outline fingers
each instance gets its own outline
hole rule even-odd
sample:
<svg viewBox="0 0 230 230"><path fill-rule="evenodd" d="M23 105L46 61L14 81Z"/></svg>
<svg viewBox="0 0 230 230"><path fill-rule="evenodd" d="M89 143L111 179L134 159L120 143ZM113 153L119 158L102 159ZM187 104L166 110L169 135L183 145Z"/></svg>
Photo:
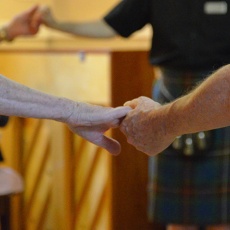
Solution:
<svg viewBox="0 0 230 230"><path fill-rule="evenodd" d="M112 108L96 107L96 109L95 110L91 110L91 113L87 113L87 116L83 117L83 118L86 122L87 120L90 121L89 125L106 125L111 128L117 127L123 119L131 109L130 107L126 106L127 107L122 106L120 107Z"/></svg>
<svg viewBox="0 0 230 230"><path fill-rule="evenodd" d="M142 102L149 101L149 100L152 101L151 99L144 96L140 96L142 97L139 97L130 101L128 101L123 105L128 106L129 106L133 109L135 109L138 105L142 103Z"/></svg>
<svg viewBox="0 0 230 230"><path fill-rule="evenodd" d="M36 5L32 7L27 11L27 14L31 16L38 10L39 6L37 5Z"/></svg>
<svg viewBox="0 0 230 230"><path fill-rule="evenodd" d="M110 118L115 119L125 117L128 112L132 110L131 109L129 106L122 106L114 108L111 112L113 114L109 114Z"/></svg>
<svg viewBox="0 0 230 230"><path fill-rule="evenodd" d="M132 108L133 109L135 109L138 104L138 99L133 99L135 100L125 102L124 106L128 106Z"/></svg>
<svg viewBox="0 0 230 230"><path fill-rule="evenodd" d="M48 25L50 20L53 19L52 13L50 8L47 6L43 6L41 7L40 7L39 11L42 23L46 25Z"/></svg>
<svg viewBox="0 0 230 230"><path fill-rule="evenodd" d="M39 27L41 22L39 18L34 18L31 22L29 28L29 35L33 35L37 33L39 31Z"/></svg>
<svg viewBox="0 0 230 230"><path fill-rule="evenodd" d="M127 123L126 125L126 120L124 119L121 124L120 127L120 131L126 136L127 136L128 130Z"/></svg>
<svg viewBox="0 0 230 230"><path fill-rule="evenodd" d="M24 25L24 35L33 35L37 33L39 29L39 26L41 22L39 15L39 7L37 4L26 11L25 13L21 14L22 19L21 22L23 27Z"/></svg>
<svg viewBox="0 0 230 230"><path fill-rule="evenodd" d="M42 6L42 8L41 6L39 10L43 13L49 13L50 12L50 8L47 6Z"/></svg>
<svg viewBox="0 0 230 230"><path fill-rule="evenodd" d="M39 9L39 13L42 15L48 14L50 10L48 6L41 6Z"/></svg>
<svg viewBox="0 0 230 230"><path fill-rule="evenodd" d="M127 140L128 143L133 145L134 143L135 145L135 139L137 138L138 141L139 139L137 137L138 132L137 134L134 130L133 121L130 122L125 119L121 124L120 127L120 131L126 136Z"/></svg>
<svg viewBox="0 0 230 230"><path fill-rule="evenodd" d="M36 6L38 7L35 6L34 8L30 10L30 12L29 17L34 24L34 25L41 24L43 21L43 19L45 12L49 10L50 9L46 6L38 6L40 7Z"/></svg>
<svg viewBox="0 0 230 230"><path fill-rule="evenodd" d="M121 149L120 143L117 141L113 139L103 135L98 139L91 142L105 149L113 155L118 155L120 153Z"/></svg>

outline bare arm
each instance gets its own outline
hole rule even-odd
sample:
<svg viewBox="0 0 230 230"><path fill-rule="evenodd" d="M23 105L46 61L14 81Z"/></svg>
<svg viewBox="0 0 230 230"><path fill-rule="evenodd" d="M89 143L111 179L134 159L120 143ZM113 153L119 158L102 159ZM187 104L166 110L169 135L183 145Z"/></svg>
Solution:
<svg viewBox="0 0 230 230"><path fill-rule="evenodd" d="M48 7L43 7L38 14L37 17L40 17L43 24L47 25L46 26L59 31L71 34L77 36L101 38L109 38L113 37L117 35L116 33L103 19L89 22L79 22L81 23L75 22L62 22L55 19L51 11Z"/></svg>
<svg viewBox="0 0 230 230"><path fill-rule="evenodd" d="M45 94L36 90L32 89L10 80L5 77L0 75L0 113L3 115L13 116L28 117L51 119L59 121L65 120L66 118L70 116L74 107L74 103L68 99L60 98L51 95Z"/></svg>
<svg viewBox="0 0 230 230"><path fill-rule="evenodd" d="M129 107L124 107L112 108L93 105L81 102L76 102L65 98L57 97L47 94L41 92L27 87L10 80L0 75L0 115L27 117L46 119L50 119L66 123L72 131L93 143L106 149L113 154L118 154L120 151L120 145L117 141L106 136L103 134L109 129L118 127L121 118L125 116L130 109Z"/></svg>
<svg viewBox="0 0 230 230"><path fill-rule="evenodd" d="M202 84L189 94L179 99L168 105L169 112L171 119L167 126L174 132L178 135L186 133L190 133L199 131L204 130L208 130L223 127L230 125L230 65L226 65L214 73L202 83ZM173 122L178 120L175 125ZM184 124L181 126L178 124L180 123ZM175 126L179 126L176 129ZM170 123L172 124L170 127Z"/></svg>
<svg viewBox="0 0 230 230"><path fill-rule="evenodd" d="M193 91L187 95L178 99L173 102L163 106L155 102L148 98L142 97L127 103L125 103L133 108L128 114L122 123L121 128L122 132L126 135L128 142L136 147L137 149L142 151L149 155L154 155L160 152L169 146L175 138L175 137L186 133L190 133L218 128L230 125L230 65L226 65L213 74L198 87Z"/></svg>

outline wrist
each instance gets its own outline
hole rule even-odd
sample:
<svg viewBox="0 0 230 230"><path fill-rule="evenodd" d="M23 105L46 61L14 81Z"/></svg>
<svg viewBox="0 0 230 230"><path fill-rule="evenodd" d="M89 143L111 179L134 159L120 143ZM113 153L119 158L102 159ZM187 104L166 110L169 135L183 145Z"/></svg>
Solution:
<svg viewBox="0 0 230 230"><path fill-rule="evenodd" d="M56 121L67 123L71 123L72 116L75 112L75 110L78 105L78 103L69 99L65 98L59 98L58 107L60 106L61 110L62 111L58 112L58 117L55 118Z"/></svg>
<svg viewBox="0 0 230 230"><path fill-rule="evenodd" d="M174 138L177 136L181 135L179 128L178 122L178 118L176 113L175 112L174 103L168 103L170 104L166 104L159 108L156 112L156 118L158 118L158 120L157 122L159 126L159 129L161 129L165 136L166 137L167 135L167 138Z"/></svg>
<svg viewBox="0 0 230 230"><path fill-rule="evenodd" d="M182 135L188 132L190 132L189 125L190 127L190 115L188 112L188 100L186 100L187 96L184 96L184 100L180 98L166 105L168 112L168 116L167 123L173 135L178 136Z"/></svg>

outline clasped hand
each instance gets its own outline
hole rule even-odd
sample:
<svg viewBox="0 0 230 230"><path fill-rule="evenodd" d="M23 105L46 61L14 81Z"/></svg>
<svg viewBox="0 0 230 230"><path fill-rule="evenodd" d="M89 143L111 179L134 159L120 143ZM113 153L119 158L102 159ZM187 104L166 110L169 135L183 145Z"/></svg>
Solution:
<svg viewBox="0 0 230 230"><path fill-rule="evenodd" d="M138 150L143 152L150 156L156 155L162 151L170 145L174 141L175 137L169 134L167 129L165 125L167 117L162 111L162 106L158 103L146 97L141 97L125 103L125 106L130 106L132 109L127 115L121 124L120 129L124 134L127 138L127 142L134 146Z"/></svg>
<svg viewBox="0 0 230 230"><path fill-rule="evenodd" d="M120 130L123 132L127 139L127 142L132 145L137 149L151 156L158 154L170 145L176 137L171 135L167 129L166 125L167 115L165 115L163 108L160 104L146 97L140 97L125 103L125 106L115 108L105 107L83 103L77 103L71 115L66 122L70 129L72 131L87 140L105 149L114 155L119 154L121 149L120 143L112 138L108 137L104 133L111 128L116 128L120 126Z"/></svg>
<svg viewBox="0 0 230 230"><path fill-rule="evenodd" d="M67 118L67 121L63 121L67 124L71 131L77 134L87 140L105 149L112 154L115 155L119 154L121 149L120 143L112 138L109 137L103 134L111 128L116 128L120 126L121 121L125 116L131 109L131 108L127 106L123 106L115 108L106 107L84 103L76 103L73 111L70 117Z"/></svg>

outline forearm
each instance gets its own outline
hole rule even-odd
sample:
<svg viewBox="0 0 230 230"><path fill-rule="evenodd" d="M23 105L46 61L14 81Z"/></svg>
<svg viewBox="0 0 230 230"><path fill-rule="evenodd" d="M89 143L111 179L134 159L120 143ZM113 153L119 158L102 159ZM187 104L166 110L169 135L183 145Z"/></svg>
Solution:
<svg viewBox="0 0 230 230"><path fill-rule="evenodd" d="M22 85L8 79L0 75L0 114L5 115L11 116L28 117L48 119L51 119L59 121L64 121L72 114L73 107L78 104L65 98L61 98L50 95L34 90Z"/></svg>
<svg viewBox="0 0 230 230"><path fill-rule="evenodd" d="M70 22L62 22L54 21L48 25L47 26L53 29L71 34L77 36L89 37L96 38L110 38L116 36L116 32L106 24L103 20L98 20L100 21L84 22L80 23Z"/></svg>
<svg viewBox="0 0 230 230"><path fill-rule="evenodd" d="M176 135L180 135L186 133L190 133L218 128L228 126L230 125L230 64L220 69L212 75L193 91L189 94L181 98L166 106L165 110L168 116L167 129L172 131Z"/></svg>

